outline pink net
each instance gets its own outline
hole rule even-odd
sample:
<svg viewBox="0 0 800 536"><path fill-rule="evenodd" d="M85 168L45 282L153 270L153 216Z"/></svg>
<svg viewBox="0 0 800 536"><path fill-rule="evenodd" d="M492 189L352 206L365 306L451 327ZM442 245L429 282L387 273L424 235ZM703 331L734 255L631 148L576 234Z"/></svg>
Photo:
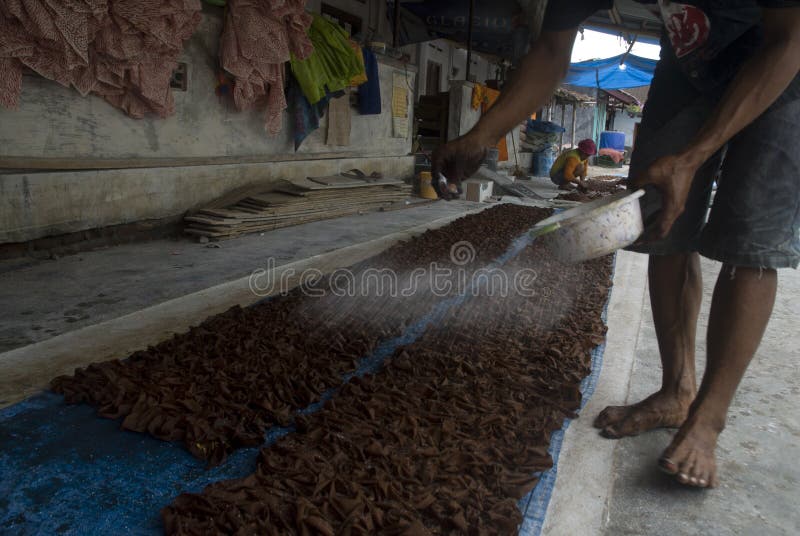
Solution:
<svg viewBox="0 0 800 536"><path fill-rule="evenodd" d="M165 118L175 112L169 82L185 40L191 36L201 21L199 0L1 0L0 5L0 105L11 108L17 107L22 84L22 70L26 67L67 87L72 86L83 95L97 94L132 117L139 118L150 112Z"/></svg>
<svg viewBox="0 0 800 536"><path fill-rule="evenodd" d="M220 46L221 66L235 77L233 96L237 109L242 110L266 106L265 127L270 136L276 136L281 130L281 114L287 105L284 94L285 71L284 66L292 54L299 58L307 58L314 50L307 33L313 17L305 11L305 0L228 0L225 24Z"/></svg>

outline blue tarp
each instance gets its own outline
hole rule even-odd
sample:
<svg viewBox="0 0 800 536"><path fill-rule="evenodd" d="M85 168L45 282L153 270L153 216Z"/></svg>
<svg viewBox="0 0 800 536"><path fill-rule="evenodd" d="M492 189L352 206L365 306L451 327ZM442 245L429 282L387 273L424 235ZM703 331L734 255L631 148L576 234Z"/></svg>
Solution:
<svg viewBox="0 0 800 536"><path fill-rule="evenodd" d="M620 65L623 55L619 55L611 58L572 63L564 82L571 85L604 89L622 89L649 85L652 79L657 61L648 59L633 55L628 55L625 59L625 68L621 70Z"/></svg>

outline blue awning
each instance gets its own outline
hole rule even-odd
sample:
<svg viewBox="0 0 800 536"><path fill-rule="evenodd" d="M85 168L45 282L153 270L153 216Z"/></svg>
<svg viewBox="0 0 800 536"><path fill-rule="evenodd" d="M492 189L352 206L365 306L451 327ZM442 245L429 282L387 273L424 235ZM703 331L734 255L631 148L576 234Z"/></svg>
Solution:
<svg viewBox="0 0 800 536"><path fill-rule="evenodd" d="M657 61L629 54L625 59L624 68L621 67L622 54L611 58L572 63L563 83L577 86L592 87L598 87L602 89L622 89L650 85Z"/></svg>

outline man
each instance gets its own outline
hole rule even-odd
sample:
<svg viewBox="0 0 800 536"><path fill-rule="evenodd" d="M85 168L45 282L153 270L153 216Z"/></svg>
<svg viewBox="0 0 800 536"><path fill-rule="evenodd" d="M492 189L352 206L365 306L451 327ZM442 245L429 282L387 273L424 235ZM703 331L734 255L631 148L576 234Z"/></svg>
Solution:
<svg viewBox="0 0 800 536"><path fill-rule="evenodd" d="M662 386L656 393L635 405L606 408L594 422L606 437L620 438L658 427L680 427L659 461L660 466L684 484L701 487L717 486L715 449L732 397L763 335L774 304L778 268L797 267L800 254L800 152L795 148L800 140L800 0L762 0L662 2L657 4L665 24L661 56L650 91L631 164L631 187L654 186L661 195L660 212L649 194L643 207L648 223L647 242L633 249L649 254L649 288L663 371ZM434 169L457 181L477 170L485 147L493 146L499 137L548 100L568 68L571 49L578 25L596 10L611 8L609 0L549 1L542 33L522 62L516 78L470 133L441 147L433 157ZM707 366L700 388L696 390L694 348L702 288L699 254L723 262L712 300L707 339ZM705 218L713 175L719 170L720 156L727 148L719 186L707 224Z"/></svg>
<svg viewBox="0 0 800 536"><path fill-rule="evenodd" d="M550 177L553 183L557 185L559 189L570 190L574 188L573 184L576 183L581 187L586 188L585 182L588 171L588 158L596 154L597 150L594 141L590 139L585 139L578 143L578 148L562 152L556 160L550 170Z"/></svg>

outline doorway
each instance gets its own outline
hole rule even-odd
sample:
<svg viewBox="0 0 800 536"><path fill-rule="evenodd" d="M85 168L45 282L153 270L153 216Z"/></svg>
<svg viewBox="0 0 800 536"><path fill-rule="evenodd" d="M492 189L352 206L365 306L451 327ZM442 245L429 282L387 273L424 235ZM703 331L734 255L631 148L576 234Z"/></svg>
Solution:
<svg viewBox="0 0 800 536"><path fill-rule="evenodd" d="M438 94L440 91L441 64L428 59L426 69L426 80L425 95L433 96Z"/></svg>

